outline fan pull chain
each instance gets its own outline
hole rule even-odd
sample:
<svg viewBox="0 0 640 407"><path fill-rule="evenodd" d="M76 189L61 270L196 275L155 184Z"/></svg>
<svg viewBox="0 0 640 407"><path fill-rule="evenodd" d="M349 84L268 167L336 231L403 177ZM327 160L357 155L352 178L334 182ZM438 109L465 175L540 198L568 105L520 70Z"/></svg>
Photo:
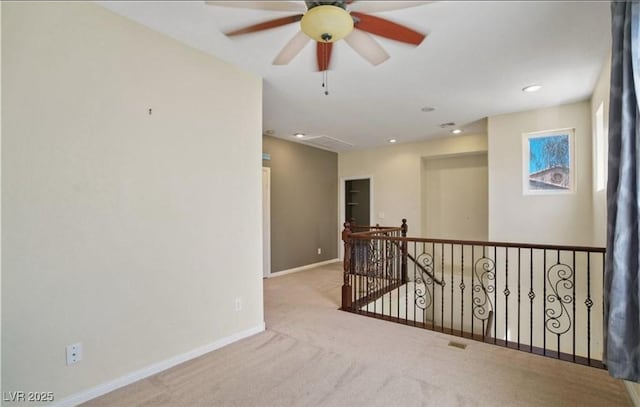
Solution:
<svg viewBox="0 0 640 407"><path fill-rule="evenodd" d="M327 95L329 94L329 89L328 74L328 70L325 70L324 73L323 86L325 89L325 90L324 94Z"/></svg>
<svg viewBox="0 0 640 407"><path fill-rule="evenodd" d="M329 94L328 73L328 56L327 49L328 47L326 46L327 42L324 42L325 46L323 48L323 53L322 57L323 61L323 67L325 68L322 73L323 77L322 87L325 89L324 94L327 95Z"/></svg>
<svg viewBox="0 0 640 407"><path fill-rule="evenodd" d="M324 44L322 52L323 65L324 69L322 73L323 74L323 78L322 87L325 89L323 94L328 95L329 93L328 66L328 46L329 42L332 38L330 34L322 34L322 39L324 40Z"/></svg>

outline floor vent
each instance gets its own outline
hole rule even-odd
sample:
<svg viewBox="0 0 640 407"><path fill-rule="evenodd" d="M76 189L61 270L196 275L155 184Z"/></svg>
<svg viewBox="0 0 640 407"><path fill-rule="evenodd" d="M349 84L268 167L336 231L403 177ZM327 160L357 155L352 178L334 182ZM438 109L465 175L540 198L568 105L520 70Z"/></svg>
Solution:
<svg viewBox="0 0 640 407"><path fill-rule="evenodd" d="M448 346L461 349L466 349L467 345L462 343L450 341L448 344Z"/></svg>

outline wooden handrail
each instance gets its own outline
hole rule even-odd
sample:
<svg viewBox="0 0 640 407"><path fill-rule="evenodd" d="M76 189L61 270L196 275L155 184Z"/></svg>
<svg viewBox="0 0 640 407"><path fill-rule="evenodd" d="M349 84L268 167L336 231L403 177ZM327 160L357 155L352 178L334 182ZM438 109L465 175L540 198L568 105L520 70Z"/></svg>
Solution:
<svg viewBox="0 0 640 407"><path fill-rule="evenodd" d="M350 225L350 227L355 228L365 228L381 230L394 229L400 229L400 227L390 226L370 225Z"/></svg>
<svg viewBox="0 0 640 407"><path fill-rule="evenodd" d="M401 231L401 228L394 228L388 227L390 228L379 228L379 229L360 232L354 232L350 235L365 236L367 236L376 235L382 233L386 233L398 231Z"/></svg>
<svg viewBox="0 0 640 407"><path fill-rule="evenodd" d="M378 236L376 234L375 239L399 242L436 243L459 245L480 246L490 246L514 248L552 250L557 250L583 252L605 253L607 248L601 247L580 246L558 245L549 245L525 243L496 242L488 241L459 240L449 239L436 239L428 238L406 237ZM371 236L359 233L350 235L352 239L363 240L371 238Z"/></svg>

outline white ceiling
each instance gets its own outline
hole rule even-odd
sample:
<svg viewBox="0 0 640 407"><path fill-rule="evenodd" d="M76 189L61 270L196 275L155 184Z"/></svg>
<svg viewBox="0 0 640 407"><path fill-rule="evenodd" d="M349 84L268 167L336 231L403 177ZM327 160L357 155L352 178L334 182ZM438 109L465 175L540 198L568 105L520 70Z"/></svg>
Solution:
<svg viewBox="0 0 640 407"><path fill-rule="evenodd" d="M610 25L609 2L548 1L516 2L503 1L435 2L406 9L376 13L380 16L428 34L426 39L418 48L376 37L392 58L378 66L371 66L342 41L335 43L329 76L330 94L325 97L321 84L321 73L315 71L315 46L311 42L288 66L272 66L271 62L280 50L299 29L298 23L261 32L227 39L221 32L294 13L211 6L199 2L100 2L100 5L189 45L264 77L263 106L263 131L271 130L275 136L293 140L293 133L302 132L311 136L326 136L346 142L354 147L336 144L335 150L359 149L385 145L390 137L407 142L451 135L449 129L439 128L441 123L454 122L467 133L485 131L485 117L584 100L590 96L610 47ZM525 93L520 90L533 82L544 85L538 93ZM433 106L437 109L429 114L420 111L423 106Z"/></svg>

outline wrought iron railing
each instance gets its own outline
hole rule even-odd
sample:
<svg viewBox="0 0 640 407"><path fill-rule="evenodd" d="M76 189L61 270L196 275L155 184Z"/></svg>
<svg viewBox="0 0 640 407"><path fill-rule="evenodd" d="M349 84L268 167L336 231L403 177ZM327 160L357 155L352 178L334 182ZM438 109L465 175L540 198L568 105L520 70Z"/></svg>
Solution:
<svg viewBox="0 0 640 407"><path fill-rule="evenodd" d="M586 365L602 367L603 336L602 332L603 300L604 248L416 238L407 237L407 225L404 219L401 227L359 227L358 232L353 232L348 222L342 234L345 249L342 300L343 310L437 331Z"/></svg>
<svg viewBox="0 0 640 407"><path fill-rule="evenodd" d="M378 239L378 237L390 237L395 238L400 237L402 232L401 228L373 226L352 226L346 222L342 237L345 245L344 258L344 268L350 272L345 272L342 297L343 309L351 307L358 308L401 286L406 280L402 273L403 268L402 261L402 256L398 256L395 242ZM350 237L356 235L364 237L358 244L350 244ZM352 229L359 231L354 233ZM349 292L345 292L348 287Z"/></svg>

